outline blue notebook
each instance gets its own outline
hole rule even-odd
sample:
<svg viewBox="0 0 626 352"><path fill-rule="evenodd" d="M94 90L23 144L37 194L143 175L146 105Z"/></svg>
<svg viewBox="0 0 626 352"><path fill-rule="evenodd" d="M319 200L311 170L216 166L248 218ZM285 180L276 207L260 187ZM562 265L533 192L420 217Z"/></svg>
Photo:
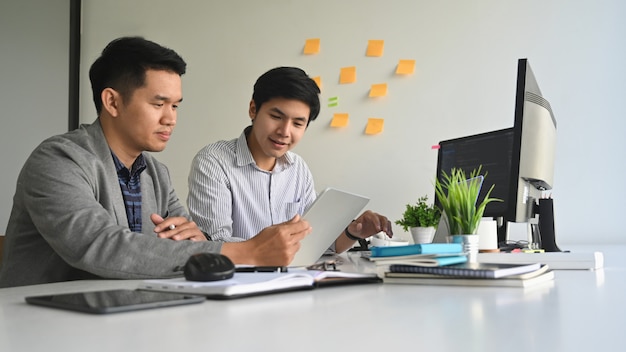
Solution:
<svg viewBox="0 0 626 352"><path fill-rule="evenodd" d="M437 266L445 266L449 265L466 263L467 261L467 256L463 255L461 256L447 256L432 258L437 261Z"/></svg>
<svg viewBox="0 0 626 352"><path fill-rule="evenodd" d="M467 256L464 254L454 253L456 254L420 254L400 256L374 257L369 256L369 260L375 263L377 267L389 267L390 265L401 264L433 267L440 266L444 266L465 263L467 262Z"/></svg>
<svg viewBox="0 0 626 352"><path fill-rule="evenodd" d="M371 248L371 257L378 257L401 256L419 254L438 254L463 253L462 244L456 243L429 243L427 244L416 244L404 246L374 247Z"/></svg>

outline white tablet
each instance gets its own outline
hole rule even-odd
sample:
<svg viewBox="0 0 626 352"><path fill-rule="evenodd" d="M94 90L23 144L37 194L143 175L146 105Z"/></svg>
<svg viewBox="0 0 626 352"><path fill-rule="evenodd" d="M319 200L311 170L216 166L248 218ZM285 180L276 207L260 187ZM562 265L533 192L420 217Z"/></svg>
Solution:
<svg viewBox="0 0 626 352"><path fill-rule="evenodd" d="M308 266L314 264L332 244L342 232L359 214L369 201L369 198L359 195L332 188L327 188L319 195L315 201L303 215L302 217L309 222L312 228L312 232L301 241L301 248L296 254L293 260L289 266Z"/></svg>

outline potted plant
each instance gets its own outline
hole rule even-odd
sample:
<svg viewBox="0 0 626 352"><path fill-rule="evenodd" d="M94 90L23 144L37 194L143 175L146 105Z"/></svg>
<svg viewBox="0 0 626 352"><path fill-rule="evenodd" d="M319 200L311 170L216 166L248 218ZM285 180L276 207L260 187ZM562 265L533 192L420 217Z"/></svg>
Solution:
<svg viewBox="0 0 626 352"><path fill-rule="evenodd" d="M427 195L419 198L415 204L407 204L403 215L402 219L395 221L396 224L402 226L405 231L410 231L414 241L414 243L428 243L432 242L433 237L440 219L441 213L440 209L434 206L434 204L429 205Z"/></svg>
<svg viewBox="0 0 626 352"><path fill-rule="evenodd" d="M480 175L482 165L477 168L479 169L475 169L467 176L463 169L453 168L449 175L443 172L441 180L436 180L435 185L435 193L441 205L441 210L446 222L449 233L452 237L452 242L456 242L463 243L465 252L469 253L468 260L471 262L476 260L478 249L478 237L476 234L479 226L486 206L490 202L503 200L489 197L495 185L492 185L482 200L478 199L483 180L487 174L486 172L484 176Z"/></svg>

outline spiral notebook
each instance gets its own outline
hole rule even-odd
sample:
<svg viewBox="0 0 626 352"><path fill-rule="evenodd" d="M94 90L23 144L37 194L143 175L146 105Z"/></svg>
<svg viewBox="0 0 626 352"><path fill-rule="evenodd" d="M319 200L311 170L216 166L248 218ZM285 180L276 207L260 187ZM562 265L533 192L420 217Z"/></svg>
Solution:
<svg viewBox="0 0 626 352"><path fill-rule="evenodd" d="M410 273L431 274L454 277L479 278L489 278L494 279L531 272L540 269L541 265L539 263L525 264L480 263L464 263L455 265L432 267L427 267L415 265L403 264L396 264L390 265L389 271L395 273Z"/></svg>
<svg viewBox="0 0 626 352"><path fill-rule="evenodd" d="M546 284L554 280L554 272L550 270L548 265L542 265L540 269L526 273L517 275L512 275L495 279L455 277L429 274L405 273L396 273L388 272L384 274L383 278L384 284L403 284L426 285L463 286L491 286L518 287L527 288Z"/></svg>

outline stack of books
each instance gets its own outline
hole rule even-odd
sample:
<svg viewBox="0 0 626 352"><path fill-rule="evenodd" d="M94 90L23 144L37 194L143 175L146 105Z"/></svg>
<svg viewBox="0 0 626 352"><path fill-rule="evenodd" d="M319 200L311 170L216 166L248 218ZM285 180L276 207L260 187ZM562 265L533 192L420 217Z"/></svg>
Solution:
<svg viewBox="0 0 626 352"><path fill-rule="evenodd" d="M382 277L384 283L399 284L442 285L461 286L487 286L530 287L554 281L554 274L546 264L542 265L538 263L530 264L475 263L466 263L441 267L426 267L407 264L391 265Z"/></svg>
<svg viewBox="0 0 626 352"><path fill-rule="evenodd" d="M463 263L467 262L467 256L463 253L461 244L455 243L430 243L428 244L418 244L402 246L380 247L372 247L369 260L375 263L376 267L376 271L380 277L384 277L384 274L389 271L391 265L407 265L423 267L440 267Z"/></svg>
<svg viewBox="0 0 626 352"><path fill-rule="evenodd" d="M466 255L462 253L461 244L454 244L433 243L391 247L373 247L369 260L375 263L377 275L382 278L384 283L399 284L470 286L491 286L530 287L553 281L554 274L547 265L542 265L538 263L468 263Z"/></svg>

